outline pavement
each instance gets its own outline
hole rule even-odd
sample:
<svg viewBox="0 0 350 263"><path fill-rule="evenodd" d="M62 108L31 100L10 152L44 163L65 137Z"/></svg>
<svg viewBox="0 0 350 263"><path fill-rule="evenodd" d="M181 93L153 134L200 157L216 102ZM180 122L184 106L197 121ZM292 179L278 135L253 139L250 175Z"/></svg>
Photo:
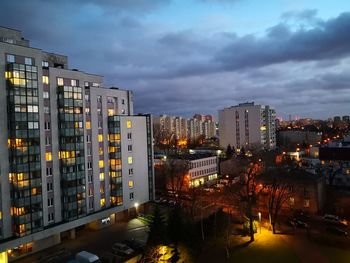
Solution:
<svg viewBox="0 0 350 263"><path fill-rule="evenodd" d="M71 240L63 240L61 244L49 248L15 261L17 263L64 263L71 259L74 259L75 254L83 250L90 252L97 255L101 258L106 258L114 262L123 262L120 258L113 256L111 247L114 243L133 238L143 240L147 240L148 232L148 227L138 219L133 219L127 222L120 222L99 230L91 230L89 229L77 230L75 239Z"/></svg>

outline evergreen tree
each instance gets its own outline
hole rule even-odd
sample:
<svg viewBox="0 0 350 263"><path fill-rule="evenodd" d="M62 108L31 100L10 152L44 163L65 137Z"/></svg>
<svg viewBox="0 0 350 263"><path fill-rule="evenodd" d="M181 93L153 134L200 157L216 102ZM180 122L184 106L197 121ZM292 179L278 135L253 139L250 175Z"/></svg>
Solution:
<svg viewBox="0 0 350 263"><path fill-rule="evenodd" d="M169 239L177 245L177 241L178 243L183 237L182 235L184 231L184 226L182 220L181 214L181 210L179 206L176 206L171 213L168 220L167 230Z"/></svg>
<svg viewBox="0 0 350 263"><path fill-rule="evenodd" d="M156 206L153 215L152 219L149 224L149 234L147 243L150 245L158 245L163 243L164 242L165 222L163 217L160 211L158 206Z"/></svg>
<svg viewBox="0 0 350 263"><path fill-rule="evenodd" d="M230 144L227 146L226 153L226 157L229 159L231 159L233 155L233 151Z"/></svg>

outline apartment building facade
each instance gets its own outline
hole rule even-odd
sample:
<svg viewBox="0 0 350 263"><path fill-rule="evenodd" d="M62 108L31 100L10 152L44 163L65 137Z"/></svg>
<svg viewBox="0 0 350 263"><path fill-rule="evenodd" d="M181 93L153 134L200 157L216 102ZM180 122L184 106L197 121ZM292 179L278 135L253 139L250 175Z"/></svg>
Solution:
<svg viewBox="0 0 350 263"><path fill-rule="evenodd" d="M62 235L69 233L73 234L76 227L88 224L93 224L98 227L109 218L108 222L114 222L118 214L152 200L154 192L152 130L152 120L150 115L133 115L133 92L116 88L102 88L103 77L75 70L68 69L68 57L46 52L29 46L29 41L24 39L20 31L0 27L0 69L0 86L3 91L0 95L0 167L1 171L0 234L0 257L12 259L25 254L37 251L51 245L59 243Z"/></svg>
<svg viewBox="0 0 350 263"><path fill-rule="evenodd" d="M219 130L220 146L225 148L229 145L234 146L237 150L243 147L248 148L253 147L269 149L275 148L276 144L276 133L275 124L276 114L275 110L268 106L260 105L255 105L253 101L252 103L244 103L219 110Z"/></svg>

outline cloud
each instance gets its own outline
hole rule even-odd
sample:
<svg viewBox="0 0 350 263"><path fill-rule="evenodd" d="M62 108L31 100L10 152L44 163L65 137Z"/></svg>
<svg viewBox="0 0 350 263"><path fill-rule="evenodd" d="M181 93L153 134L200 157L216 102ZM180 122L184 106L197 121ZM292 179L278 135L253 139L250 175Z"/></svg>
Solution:
<svg viewBox="0 0 350 263"><path fill-rule="evenodd" d="M258 38L250 35L235 39L228 45L221 50L215 57L215 61L222 63L223 68L227 70L235 70L250 67L260 67L272 64L290 61L304 61L323 60L342 57L350 55L350 34L346 33L350 30L350 13L344 13L335 18L324 21L320 27L307 30L299 30L295 32L290 32L286 26L281 24L269 29L266 37Z"/></svg>
<svg viewBox="0 0 350 263"><path fill-rule="evenodd" d="M207 32L202 28L198 30L195 25L182 30L170 26L165 22L154 22L146 17L167 7L171 1L120 1L64 0L59 2L39 0L25 1L0 1L0 25L21 29L25 37L31 40L32 46L42 48L47 51L68 55L70 67L105 76L105 86L116 86L134 91L135 112L149 112L155 114L169 114L189 116L196 112L216 114L219 109L245 101L254 100L258 103L274 106L280 114L296 114L304 116L325 116L346 113L348 106L345 98L350 96L349 92L350 50L350 13L344 13L332 19L322 20L318 18L316 10L284 13L280 22L266 29L263 35L248 34L241 36L232 31L219 30ZM327 109L320 107L320 103L327 105Z"/></svg>

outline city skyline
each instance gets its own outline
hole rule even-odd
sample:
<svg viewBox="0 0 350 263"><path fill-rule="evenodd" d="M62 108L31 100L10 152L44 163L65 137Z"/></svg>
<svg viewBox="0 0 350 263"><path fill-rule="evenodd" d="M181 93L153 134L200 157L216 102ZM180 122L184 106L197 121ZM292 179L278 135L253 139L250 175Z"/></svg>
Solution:
<svg viewBox="0 0 350 263"><path fill-rule="evenodd" d="M247 101L254 101L259 104L270 105L276 109L277 115L287 119L289 114L324 119L337 115L349 115L346 99L350 93L347 74L350 48L347 31L350 26L350 18L345 1L337 1L337 5L323 1L270 1L264 4L253 1L210 0L202 1L145 1L131 2L121 1L116 4L112 1L61 1L59 6L53 1L36 1L24 3L17 1L0 2L0 25L24 31L24 37L31 40L34 47L69 55L72 67L88 72L94 72L105 76L105 86L117 85L125 89L132 89L135 93L136 112L189 116L197 112L203 112L217 116L217 110Z"/></svg>

